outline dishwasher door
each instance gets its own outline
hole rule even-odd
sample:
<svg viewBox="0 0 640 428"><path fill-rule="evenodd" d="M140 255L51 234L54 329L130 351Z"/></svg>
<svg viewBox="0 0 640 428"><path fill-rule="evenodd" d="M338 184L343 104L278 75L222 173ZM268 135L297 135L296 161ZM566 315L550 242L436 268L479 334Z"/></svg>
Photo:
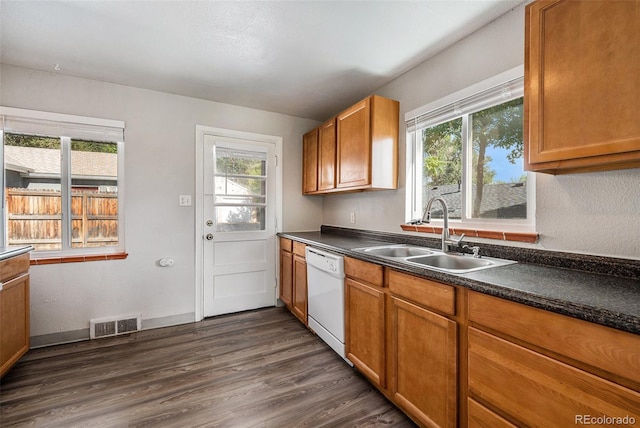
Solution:
<svg viewBox="0 0 640 428"><path fill-rule="evenodd" d="M345 359L344 343L345 339L344 318L344 259L340 256L307 247L307 276L308 298L308 320L310 328L338 354Z"/></svg>

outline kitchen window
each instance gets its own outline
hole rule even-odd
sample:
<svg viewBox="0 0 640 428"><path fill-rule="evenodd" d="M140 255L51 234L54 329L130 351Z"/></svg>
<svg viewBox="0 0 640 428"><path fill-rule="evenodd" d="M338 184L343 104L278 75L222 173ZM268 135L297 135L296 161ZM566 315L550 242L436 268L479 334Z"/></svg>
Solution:
<svg viewBox="0 0 640 428"><path fill-rule="evenodd" d="M523 154L523 80L522 67L518 67L409 113L405 116L407 128L407 220L421 219L426 205L431 198L440 197L447 202L449 218L453 228L488 230L530 232L534 231L535 191L535 174L524 171ZM432 219L443 219L443 214L439 203L432 206Z"/></svg>
<svg viewBox="0 0 640 428"><path fill-rule="evenodd" d="M124 191L123 173L124 157L124 122L2 107L0 111L2 122L2 156L4 163L3 186L4 190L2 244L6 246L34 246L33 258L124 253L123 199Z"/></svg>

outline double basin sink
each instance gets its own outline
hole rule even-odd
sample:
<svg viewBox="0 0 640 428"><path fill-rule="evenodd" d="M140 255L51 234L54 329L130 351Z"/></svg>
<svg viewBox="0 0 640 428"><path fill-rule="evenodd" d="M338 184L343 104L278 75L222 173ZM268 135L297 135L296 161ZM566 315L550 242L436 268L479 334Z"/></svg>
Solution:
<svg viewBox="0 0 640 428"><path fill-rule="evenodd" d="M475 258L472 255L459 253L447 253L429 248L399 244L388 245L353 249L355 251L374 256L391 259L413 265L444 272L458 274L466 273L516 263L515 261L486 257Z"/></svg>

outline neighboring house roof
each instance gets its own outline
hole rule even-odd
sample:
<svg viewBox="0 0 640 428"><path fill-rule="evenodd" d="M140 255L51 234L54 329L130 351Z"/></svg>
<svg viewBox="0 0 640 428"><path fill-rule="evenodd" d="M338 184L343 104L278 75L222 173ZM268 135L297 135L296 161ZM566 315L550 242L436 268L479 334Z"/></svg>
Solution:
<svg viewBox="0 0 640 428"><path fill-rule="evenodd" d="M53 175L60 175L60 167L61 163L60 158L61 154L59 150L40 148L35 148L5 145L4 150L5 164L8 169L19 171L25 175L38 175L42 174ZM117 177L117 155L112 153L108 153L77 151L71 151L72 176L101 177Z"/></svg>
<svg viewBox="0 0 640 428"><path fill-rule="evenodd" d="M526 208L527 196L526 183L497 183L483 185L483 193L480 210L480 218L526 218ZM428 186L424 188L423 199L425 204L431 198L438 196L442 197L446 201L449 211L449 218L460 218L461 214L461 195L459 185ZM442 216L442 210L440 205L436 203L432 207L432 216L437 218ZM476 186L473 185L474 195ZM499 211L501 215L496 215Z"/></svg>

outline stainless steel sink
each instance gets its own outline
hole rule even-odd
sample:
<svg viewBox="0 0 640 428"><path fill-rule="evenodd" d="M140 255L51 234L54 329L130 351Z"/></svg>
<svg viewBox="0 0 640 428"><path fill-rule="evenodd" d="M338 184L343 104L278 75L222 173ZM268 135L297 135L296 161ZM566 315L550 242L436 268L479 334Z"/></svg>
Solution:
<svg viewBox="0 0 640 428"><path fill-rule="evenodd" d="M356 250L372 255L394 258L404 258L414 256L421 256L434 254L434 251L421 247L417 247L402 245L394 245L390 246L370 247L367 248L357 249Z"/></svg>
<svg viewBox="0 0 640 428"><path fill-rule="evenodd" d="M459 274L516 263L515 261L486 257L476 258L468 254L452 253L444 253L440 251L422 247L399 244L353 249L356 251L371 255L385 258L389 258L409 264L444 272Z"/></svg>
<svg viewBox="0 0 640 428"><path fill-rule="evenodd" d="M491 258L475 258L469 255L450 253L441 253L426 257L422 256L405 258L405 262L420 265L425 267L452 273L465 273L488 268L502 266L514 263L513 261Z"/></svg>

